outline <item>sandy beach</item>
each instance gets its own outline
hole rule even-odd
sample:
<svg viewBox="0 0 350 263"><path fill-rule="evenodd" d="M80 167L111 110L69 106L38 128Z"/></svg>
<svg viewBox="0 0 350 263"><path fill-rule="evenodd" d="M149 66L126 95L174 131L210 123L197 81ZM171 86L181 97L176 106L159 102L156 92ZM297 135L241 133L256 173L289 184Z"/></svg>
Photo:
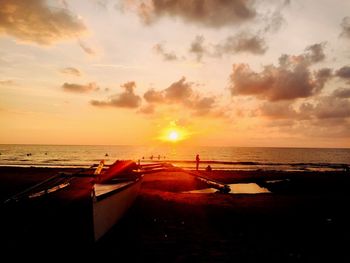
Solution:
<svg viewBox="0 0 350 263"><path fill-rule="evenodd" d="M94 243L90 237L91 221L87 205L79 201L79 206L69 200L65 200L64 205L51 197L34 204L22 204L15 208L2 205L2 238L3 248L20 251L39 247L54 252L58 245L72 251L84 250L85 255L94 255L99 254L131 260L162 262L253 262L264 260L271 262L318 262L322 261L341 262L349 262L350 257L346 250L350 240L349 216L347 210L350 199L348 188L350 184L350 175L346 172L293 172L271 171L199 171L199 175L227 184L252 183L269 188L270 193L247 194L241 193L188 193L188 191L209 188L206 184L184 171L175 169L167 171L145 174L141 190L135 202L118 224L100 240ZM61 172L74 172L78 169L0 167L0 194L2 200L54 174ZM75 181L75 188L84 181ZM83 196L76 195L76 199L83 200Z"/></svg>

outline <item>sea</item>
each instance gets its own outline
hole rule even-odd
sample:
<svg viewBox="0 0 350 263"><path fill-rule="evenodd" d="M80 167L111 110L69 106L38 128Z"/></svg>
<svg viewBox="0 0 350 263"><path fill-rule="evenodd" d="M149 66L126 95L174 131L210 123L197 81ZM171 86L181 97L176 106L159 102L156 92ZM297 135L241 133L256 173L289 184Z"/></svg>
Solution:
<svg viewBox="0 0 350 263"><path fill-rule="evenodd" d="M117 160L133 160L138 163L143 164L154 162L167 162L179 167L189 169L195 168L195 157L198 153L200 157L200 169L203 169L209 165L214 169L227 170L275 170L298 171L322 171L343 170L350 166L350 148L290 148L256 147L186 147L178 145L162 146L134 146L80 145L35 145L3 144L0 147L0 166L43 167L90 167L97 164L103 159L106 164L110 164Z"/></svg>

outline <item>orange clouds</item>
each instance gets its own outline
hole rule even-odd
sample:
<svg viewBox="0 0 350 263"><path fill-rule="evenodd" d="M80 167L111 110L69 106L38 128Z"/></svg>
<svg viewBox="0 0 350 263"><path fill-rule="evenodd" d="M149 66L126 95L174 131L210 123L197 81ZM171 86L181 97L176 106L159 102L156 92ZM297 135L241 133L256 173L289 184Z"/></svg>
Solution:
<svg viewBox="0 0 350 263"><path fill-rule="evenodd" d="M297 56L282 55L279 59L279 66L270 65L264 66L264 69L259 73L255 72L246 64L234 64L231 76L231 86L230 88L232 95L251 95L271 101L290 100L309 97L320 91L324 86L325 82L332 77L332 73L331 69L325 68L317 71L313 71L309 68L312 64L323 60L325 57L322 44L316 44L306 48L307 53Z"/></svg>
<svg viewBox="0 0 350 263"><path fill-rule="evenodd" d="M138 108L141 104L141 99L139 96L134 93L134 88L135 90L136 86L135 82L131 81L120 86L125 89L125 91L121 93L111 96L110 100L102 101L94 100L90 101L90 104L94 106L101 107L111 106L112 107L133 108Z"/></svg>
<svg viewBox="0 0 350 263"><path fill-rule="evenodd" d="M49 8L44 0L0 0L0 34L5 34L26 42L33 42L42 45L49 45L59 41L75 37L85 31L86 29L83 23L66 9Z"/></svg>

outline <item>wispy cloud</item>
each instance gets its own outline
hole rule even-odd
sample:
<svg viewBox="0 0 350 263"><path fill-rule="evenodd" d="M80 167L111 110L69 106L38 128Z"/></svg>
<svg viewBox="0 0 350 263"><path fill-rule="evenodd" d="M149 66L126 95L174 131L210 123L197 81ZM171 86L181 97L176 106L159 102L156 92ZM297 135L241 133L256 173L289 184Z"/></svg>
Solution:
<svg viewBox="0 0 350 263"><path fill-rule="evenodd" d="M83 51L89 55L93 56L96 55L96 51L90 47L80 39L78 39L78 43L80 47L81 47Z"/></svg>
<svg viewBox="0 0 350 263"><path fill-rule="evenodd" d="M349 16L342 18L341 27L341 33L340 35L341 37L350 38L350 18Z"/></svg>
<svg viewBox="0 0 350 263"><path fill-rule="evenodd" d="M174 61L178 59L175 53L171 51L166 51L163 45L164 44L158 43L153 48L154 51L158 54L162 56L163 60L168 61Z"/></svg>
<svg viewBox="0 0 350 263"><path fill-rule="evenodd" d="M85 84L85 85L73 83L65 83L62 85L62 89L67 92L78 93L87 93L98 90L99 89L96 83L92 82L91 83Z"/></svg>
<svg viewBox="0 0 350 263"><path fill-rule="evenodd" d="M92 66L97 67L106 68L123 69L127 70L128 69L142 69L142 67L140 66L132 66L120 64L92 64Z"/></svg>
<svg viewBox="0 0 350 263"><path fill-rule="evenodd" d="M81 76L81 72L76 68L72 67L67 67L59 70L61 73L70 75L77 76L77 77Z"/></svg>

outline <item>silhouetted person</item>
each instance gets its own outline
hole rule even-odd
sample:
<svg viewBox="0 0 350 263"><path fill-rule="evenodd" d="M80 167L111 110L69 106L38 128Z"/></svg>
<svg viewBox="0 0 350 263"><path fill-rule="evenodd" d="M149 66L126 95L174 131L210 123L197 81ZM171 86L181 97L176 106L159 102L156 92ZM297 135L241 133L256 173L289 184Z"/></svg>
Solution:
<svg viewBox="0 0 350 263"><path fill-rule="evenodd" d="M158 155L158 160L160 160L160 155Z"/></svg>
<svg viewBox="0 0 350 263"><path fill-rule="evenodd" d="M196 157L196 169L197 171L199 167L200 157L199 159L199 154L197 154Z"/></svg>
<svg viewBox="0 0 350 263"><path fill-rule="evenodd" d="M209 165L206 167L206 171L212 171L212 169L210 165Z"/></svg>

